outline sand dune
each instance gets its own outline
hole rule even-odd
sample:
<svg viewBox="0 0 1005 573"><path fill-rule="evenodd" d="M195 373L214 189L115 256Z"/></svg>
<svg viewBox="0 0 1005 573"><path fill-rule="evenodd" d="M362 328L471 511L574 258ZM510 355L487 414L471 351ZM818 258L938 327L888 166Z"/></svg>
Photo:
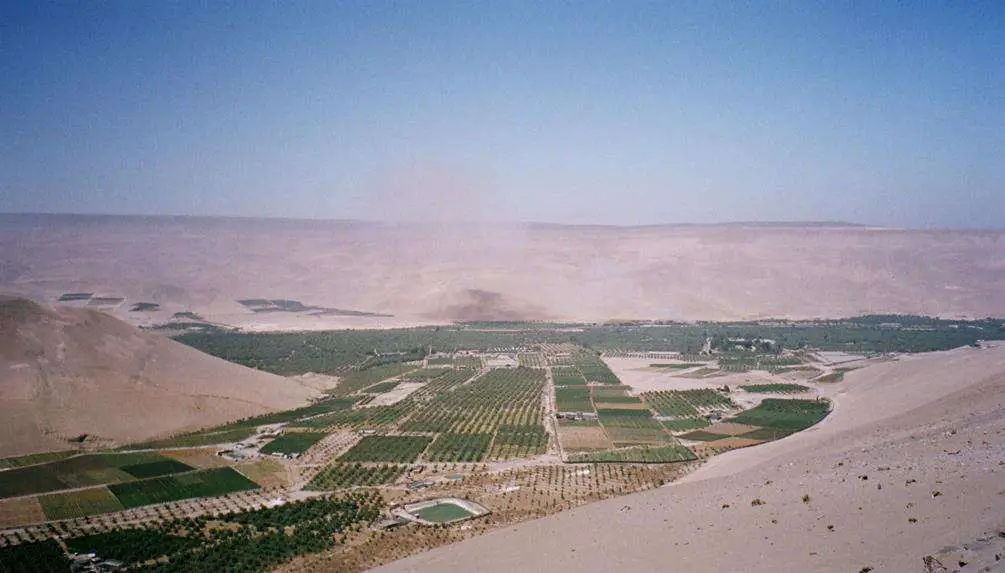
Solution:
<svg viewBox="0 0 1005 573"><path fill-rule="evenodd" d="M69 439L86 435L90 444L111 446L208 426L264 412L301 405L317 391L294 381L246 368L204 354L163 337L148 334L102 313L86 309L47 309L28 301L0 296L0 457L71 448Z"/></svg>
<svg viewBox="0 0 1005 573"><path fill-rule="evenodd" d="M38 216L0 216L0 291L52 302L63 292L82 291L161 303L165 311L194 310L211 320L252 326L262 321L283 329L381 326L462 319L547 319L598 320L617 318L722 319L835 317L874 313L911 313L960 316L1005 315L1005 231L912 231L833 226L582 227L547 225L437 225L238 219ZM255 315L234 300L257 297L294 299L311 305L395 314L395 319ZM143 313L128 313L125 304L115 315L134 322L145 320Z"/></svg>
<svg viewBox="0 0 1005 573"><path fill-rule="evenodd" d="M1005 551L1005 481L1005 346L985 350L965 349L908 357L853 372L827 390L837 407L819 426L780 441L719 456L681 481L660 489L601 502L421 554L377 569L382 572L413 571L551 572L557 567L578 571L681 571L698 572L815 571L941 571L933 558L950 570L1002 570Z"/></svg>

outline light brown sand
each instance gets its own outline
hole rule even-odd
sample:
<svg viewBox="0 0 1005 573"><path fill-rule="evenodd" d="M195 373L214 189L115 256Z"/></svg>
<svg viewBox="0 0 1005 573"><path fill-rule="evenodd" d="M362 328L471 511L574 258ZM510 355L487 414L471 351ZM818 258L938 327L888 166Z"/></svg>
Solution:
<svg viewBox="0 0 1005 573"><path fill-rule="evenodd" d="M858 370L826 389L836 404L834 412L818 426L785 439L724 454L678 482L659 489L605 501L424 553L377 569L384 572L415 571L551 572L557 567L577 571L687 571L691 572L806 571L922 571L922 558L942 552L944 560L961 556L993 566L994 532L1005 530L1005 346L984 350L964 349L911 357ZM992 532L989 552L977 556L973 542ZM972 544L968 554L961 545Z"/></svg>
<svg viewBox="0 0 1005 573"><path fill-rule="evenodd" d="M199 352L164 337L145 333L106 314L86 309L46 309L27 301L0 298L0 457L71 448L68 439L87 434L87 444L120 445L211 426L260 413L302 405L317 392L291 380L237 365Z"/></svg>
<svg viewBox="0 0 1005 573"><path fill-rule="evenodd" d="M601 320L621 318L718 319L727 320L766 317L836 317L878 312L942 315L999 316L1005 314L1005 275L1001 270L1003 231L925 231L806 227L594 227L522 225L397 225L326 221L110 217L4 216L0 221L0 291L53 301L64 292L83 291L128 298L114 313L127 320L142 322L144 314L127 311L134 301L162 303L161 317L180 310L193 310L211 320L283 328L316 328L321 319L283 314L255 314L234 301L244 298L288 298L314 305L394 314L396 319L336 317L330 321L358 327L458 319L539 319Z"/></svg>

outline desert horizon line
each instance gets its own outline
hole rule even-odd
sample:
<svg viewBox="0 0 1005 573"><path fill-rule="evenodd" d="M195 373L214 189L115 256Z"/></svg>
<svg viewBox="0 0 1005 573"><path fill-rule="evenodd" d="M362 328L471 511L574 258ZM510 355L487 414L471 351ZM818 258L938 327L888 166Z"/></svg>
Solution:
<svg viewBox="0 0 1005 573"><path fill-rule="evenodd" d="M746 227L769 228L835 228L861 230L907 231L1003 231L1005 227L911 227L862 223L853 221L835 220L725 220L710 222L671 221L667 222L627 224L615 223L567 222L540 220L497 220L487 219L457 220L369 219L354 217L312 217L241 215L148 213L91 213L69 212L0 212L0 218L33 217L109 219L220 220L251 220L325 223L343 223L397 226L456 225L479 225L545 227L634 229L673 227Z"/></svg>

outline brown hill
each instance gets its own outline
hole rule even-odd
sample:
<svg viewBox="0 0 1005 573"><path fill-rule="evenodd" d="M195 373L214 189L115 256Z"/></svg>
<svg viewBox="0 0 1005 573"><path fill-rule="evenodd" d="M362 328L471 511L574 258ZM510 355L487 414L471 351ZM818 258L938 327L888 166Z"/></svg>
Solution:
<svg viewBox="0 0 1005 573"><path fill-rule="evenodd" d="M245 298L291 299L322 307L390 313L411 322L475 319L544 319L603 320L618 318L721 319L845 317L868 313L912 313L949 316L1005 316L1005 231L932 231L880 229L834 225L757 225L625 227L477 224L438 225L247 219L38 216L0 216L0 291L51 302L67 291L126 298L116 315L132 322L168 318L177 310L192 310L209 319L231 324L289 328L363 327L394 322L381 319L338 316L312 317L281 312L255 313L235 301ZM142 300L162 304L161 314L128 312L129 305Z"/></svg>
<svg viewBox="0 0 1005 573"><path fill-rule="evenodd" d="M0 296L0 457L69 448L71 439L86 435L89 442L122 444L217 424L255 414L302 405L313 392L308 388L284 378L248 369L198 352L166 338L145 333L110 316L93 310L64 308L51 310L25 300Z"/></svg>

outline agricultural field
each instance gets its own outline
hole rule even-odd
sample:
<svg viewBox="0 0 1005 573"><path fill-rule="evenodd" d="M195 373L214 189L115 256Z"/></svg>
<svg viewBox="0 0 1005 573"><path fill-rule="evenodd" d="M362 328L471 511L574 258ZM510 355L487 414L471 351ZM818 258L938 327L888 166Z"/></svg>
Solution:
<svg viewBox="0 0 1005 573"><path fill-rule="evenodd" d="M573 367L553 366L551 370L554 386L586 386L586 380L577 368Z"/></svg>
<svg viewBox="0 0 1005 573"><path fill-rule="evenodd" d="M752 384L740 386L741 389L747 392L760 393L769 393L784 394L803 393L808 392L811 388L799 384L779 383L769 383L767 384Z"/></svg>
<svg viewBox="0 0 1005 573"><path fill-rule="evenodd" d="M375 486L388 484L393 482L405 472L407 465L365 465L358 463L336 463L327 467L317 474L307 485L306 489L317 491L329 491L359 486Z"/></svg>
<svg viewBox="0 0 1005 573"><path fill-rule="evenodd" d="M395 462L410 463L415 461L430 444L432 438L424 436L366 436L338 459L343 462Z"/></svg>
<svg viewBox="0 0 1005 573"><path fill-rule="evenodd" d="M460 385L438 393L400 425L401 431L469 434L494 433L501 425L541 425L543 417L542 393L544 389L545 375L542 369L514 368L494 369L464 385Z"/></svg>
<svg viewBox="0 0 1005 573"><path fill-rule="evenodd" d="M133 481L138 477L129 471L139 474L154 472L173 473L193 469L186 465L156 453L145 452L141 453L90 454L71 457L39 465L29 466L0 472L0 497L8 497L57 491L67 489L121 482Z"/></svg>
<svg viewBox="0 0 1005 573"><path fill-rule="evenodd" d="M105 487L39 496L38 500L42 507L46 518L52 520L68 519L106 513L122 510L123 506L115 496Z"/></svg>
<svg viewBox="0 0 1005 573"><path fill-rule="evenodd" d="M258 485L230 467L194 471L184 474L168 476L112 485L108 488L125 508L130 508L191 498L217 496L239 491L258 489Z"/></svg>
<svg viewBox="0 0 1005 573"><path fill-rule="evenodd" d="M575 463L674 463L694 460L695 456L691 451L679 444L659 446L645 446L606 451L576 454L569 457L569 461Z"/></svg>
<svg viewBox="0 0 1005 573"><path fill-rule="evenodd" d="M208 445L240 442L255 434L256 430L254 426L236 428L217 431L209 431L187 434L165 439L145 442L131 445L130 449L162 449L196 447Z"/></svg>
<svg viewBox="0 0 1005 573"><path fill-rule="evenodd" d="M372 394L378 394L387 392L393 389L399 385L400 381L396 380L390 380L392 381L381 382L374 385L370 386L365 389L366 392Z"/></svg>
<svg viewBox="0 0 1005 573"><path fill-rule="evenodd" d="M662 416L666 416L685 419L690 418L697 418L700 416L699 412L685 397L680 391L661 391L657 392L647 392L642 394L642 398L655 410Z"/></svg>
<svg viewBox="0 0 1005 573"><path fill-rule="evenodd" d="M0 573L50 573L54 571L69 571L70 561L55 539L48 539L44 541L23 544L15 546L0 547Z"/></svg>
<svg viewBox="0 0 1005 573"><path fill-rule="evenodd" d="M471 462L482 461L488 453L493 438L492 434L460 434L442 433L432 443L424 456L427 461L438 462Z"/></svg>
<svg viewBox="0 0 1005 573"><path fill-rule="evenodd" d="M344 396L356 392L374 384L402 375L418 368L418 364L398 363L393 363L370 367L364 370L352 372L343 376L336 387L330 392L336 396Z"/></svg>
<svg viewBox="0 0 1005 573"><path fill-rule="evenodd" d="M10 469L32 465L56 461L77 455L78 451L68 450L70 451L52 452L35 454L31 454L23 456L0 459L0 470Z"/></svg>
<svg viewBox="0 0 1005 573"><path fill-rule="evenodd" d="M706 427L710 424L705 418L697 417L693 418L684 418L668 420L661 420L661 424L668 430L672 432L681 432L699 429Z"/></svg>
<svg viewBox="0 0 1005 573"><path fill-rule="evenodd" d="M825 401L769 398L764 400L757 407L740 413L729 421L767 428L786 430L801 430L814 425L824 419L829 412L830 404Z"/></svg>
<svg viewBox="0 0 1005 573"><path fill-rule="evenodd" d="M678 395L684 399L697 409L701 410L724 409L735 408L736 406L728 397L718 390L708 389L695 389L693 390L683 390L677 391Z"/></svg>
<svg viewBox="0 0 1005 573"><path fill-rule="evenodd" d="M329 434L317 432L287 432L274 439L261 448L261 453L266 454L278 453L287 454L299 454L304 452L318 442L325 438Z"/></svg>
<svg viewBox="0 0 1005 573"><path fill-rule="evenodd" d="M636 445L651 443L660 443L673 441L672 437L666 432L661 424L650 416L649 412L645 412L645 415L639 415L634 412L627 415L621 414L619 410L600 412L600 421L607 434L616 447Z"/></svg>
<svg viewBox="0 0 1005 573"><path fill-rule="evenodd" d="M598 421L594 420L584 421L570 421L564 420L559 420L558 429L559 440L564 450L568 453L576 452L605 450L613 448L613 444Z"/></svg>
<svg viewBox="0 0 1005 573"><path fill-rule="evenodd" d="M619 385L621 384L620 380L596 354L589 352L581 352L574 358L574 364L579 370L588 382L594 382L602 384Z"/></svg>
<svg viewBox="0 0 1005 573"><path fill-rule="evenodd" d="M589 388L585 387L555 388L556 407L559 412L593 412L594 409Z"/></svg>

